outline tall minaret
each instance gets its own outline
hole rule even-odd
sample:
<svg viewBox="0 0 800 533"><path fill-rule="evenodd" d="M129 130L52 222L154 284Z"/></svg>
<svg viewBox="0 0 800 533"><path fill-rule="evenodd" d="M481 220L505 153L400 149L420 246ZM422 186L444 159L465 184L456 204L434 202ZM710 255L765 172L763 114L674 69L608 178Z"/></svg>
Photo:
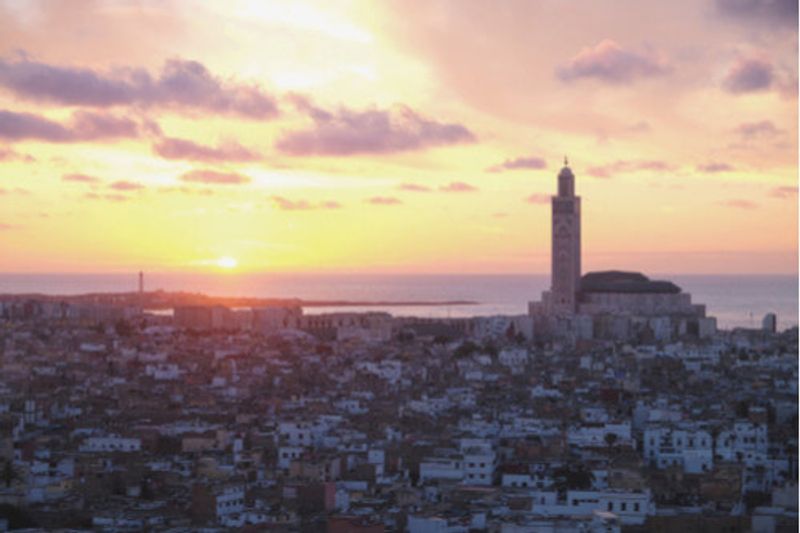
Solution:
<svg viewBox="0 0 800 533"><path fill-rule="evenodd" d="M576 312L576 301L581 277L580 212L580 197L575 195L575 178L565 157L563 166L558 176L558 194L552 197L552 233L550 311L555 314L568 315Z"/></svg>

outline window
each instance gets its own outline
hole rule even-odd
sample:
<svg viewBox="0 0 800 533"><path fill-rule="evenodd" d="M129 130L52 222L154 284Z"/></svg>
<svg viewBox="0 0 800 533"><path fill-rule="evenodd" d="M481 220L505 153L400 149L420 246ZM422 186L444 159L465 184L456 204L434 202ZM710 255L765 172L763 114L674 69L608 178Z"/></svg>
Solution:
<svg viewBox="0 0 800 533"><path fill-rule="evenodd" d="M607 510L609 511L613 511L613 502L609 501L607 504Z"/></svg>
<svg viewBox="0 0 800 533"><path fill-rule="evenodd" d="M638 512L639 510L640 512L640 505L637 501L637 503L634 503L634 511Z"/></svg>
<svg viewBox="0 0 800 533"><path fill-rule="evenodd" d="M626 511L627 506L626 502L622 502L621 505L621 511Z"/></svg>

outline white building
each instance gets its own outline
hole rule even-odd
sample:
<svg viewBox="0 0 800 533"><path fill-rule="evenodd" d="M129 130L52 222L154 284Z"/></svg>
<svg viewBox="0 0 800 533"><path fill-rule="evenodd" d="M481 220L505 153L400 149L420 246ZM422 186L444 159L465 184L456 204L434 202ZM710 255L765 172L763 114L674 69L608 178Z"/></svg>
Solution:
<svg viewBox="0 0 800 533"><path fill-rule="evenodd" d="M419 466L419 478L420 482L447 480L457 481L461 481L464 475L463 468L463 458L459 456L451 457L429 457L424 459Z"/></svg>
<svg viewBox="0 0 800 533"><path fill-rule="evenodd" d="M724 430L719 433L716 440L716 455L722 460L750 463L756 461L762 460L766 457L768 446L767 426L763 424L754 424L748 421L737 421L731 430Z"/></svg>
<svg viewBox="0 0 800 533"><path fill-rule="evenodd" d="M158 364L148 364L145 368L145 374L156 380L167 381L176 380L180 377L181 373L179 366L173 363L160 363Z"/></svg>
<svg viewBox="0 0 800 533"><path fill-rule="evenodd" d="M324 429L307 422L292 422L280 422L278 429L280 437L282 440L291 446L311 446L320 440Z"/></svg>
<svg viewBox="0 0 800 533"><path fill-rule="evenodd" d="M367 463L374 466L373 467L375 470L375 479L381 479L384 474L384 469L386 461L385 455L385 451L381 449L373 448L367 451Z"/></svg>
<svg viewBox="0 0 800 533"><path fill-rule="evenodd" d="M230 516L242 512L245 507L245 489L243 485L235 485L225 487L216 493L216 516L219 521L223 521Z"/></svg>
<svg viewBox="0 0 800 533"><path fill-rule="evenodd" d="M709 432L699 429L674 427L670 426L651 426L644 431L644 459L657 468L662 469L674 465L682 467L684 472L694 474L709 471L713 468L713 439Z"/></svg>
<svg viewBox="0 0 800 533"><path fill-rule="evenodd" d="M509 368L513 374L517 374L523 371L529 360L529 355L527 350L523 348L507 348L500 351L498 355L498 363Z"/></svg>
<svg viewBox="0 0 800 533"><path fill-rule="evenodd" d="M261 308L254 308L251 310L252 324L252 328L256 331L269 334L292 328L296 328L303 313L301 307L263 307Z"/></svg>
<svg viewBox="0 0 800 533"><path fill-rule="evenodd" d="M357 362L355 366L357 370L375 375L394 384L400 380L402 376L402 362L397 360L383 360L377 363L375 362L367 361Z"/></svg>
<svg viewBox="0 0 800 533"><path fill-rule="evenodd" d="M486 514L484 512L454 517L430 516L419 516L411 514L408 517L407 529L408 533L465 533L475 530L485 530L486 526Z"/></svg>
<svg viewBox="0 0 800 533"><path fill-rule="evenodd" d="M565 500L558 500L555 492L545 493L538 493L534 496L531 511L534 515L583 517L592 517L596 511L615 513L623 525L640 525L644 524L648 516L655 514L655 506L648 491L639 492L615 490L589 491L574 491L567 491Z"/></svg>
<svg viewBox="0 0 800 533"><path fill-rule="evenodd" d="M492 485L497 461L496 455L490 442L482 439L462 439L460 445L460 449L463 456L463 468L464 472L463 483L471 485Z"/></svg>
<svg viewBox="0 0 800 533"><path fill-rule="evenodd" d="M300 458L304 452L304 448L296 446L282 446L278 448L278 454L277 467L282 470L288 470L292 461Z"/></svg>
<svg viewBox="0 0 800 533"><path fill-rule="evenodd" d="M581 420L587 423L605 423L609 421L609 416L607 410L601 407L583 407L580 412Z"/></svg>
<svg viewBox="0 0 800 533"><path fill-rule="evenodd" d="M567 434L567 440L568 444L578 447L604 447L610 444L617 446L634 446L635 442L631 435L631 427L630 422L612 423L608 422L603 424L581 426L570 428ZM613 437L606 437L609 435L613 435Z"/></svg>
<svg viewBox="0 0 800 533"><path fill-rule="evenodd" d="M137 452L141 451L141 440L138 438L125 438L117 436L105 436L103 437L89 437L79 446L79 451L83 452L94 453L127 452Z"/></svg>

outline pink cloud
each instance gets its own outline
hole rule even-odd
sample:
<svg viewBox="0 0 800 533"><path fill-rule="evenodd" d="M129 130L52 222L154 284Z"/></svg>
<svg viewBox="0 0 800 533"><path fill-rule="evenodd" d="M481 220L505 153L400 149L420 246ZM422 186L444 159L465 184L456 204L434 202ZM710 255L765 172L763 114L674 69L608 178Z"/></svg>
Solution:
<svg viewBox="0 0 800 533"><path fill-rule="evenodd" d="M241 174L230 172L220 172L212 170L200 169L190 171L182 175L179 179L186 182L196 183L213 184L233 185L249 183L252 180L247 176Z"/></svg>
<svg viewBox="0 0 800 533"><path fill-rule="evenodd" d="M127 201L131 198L123 194L114 193L100 194L91 192L83 195L85 198L93 200L105 200L115 202L120 202Z"/></svg>
<svg viewBox="0 0 800 533"><path fill-rule="evenodd" d="M774 79L774 67L768 59L759 57L751 58L740 58L730 68L723 81L723 88L729 92L736 94L747 93L767 90L772 86Z"/></svg>
<svg viewBox="0 0 800 533"><path fill-rule="evenodd" d="M477 191L477 188L467 183L463 182L452 182L445 186L440 186L438 190L442 192L470 192Z"/></svg>
<svg viewBox="0 0 800 533"><path fill-rule="evenodd" d="M403 183L398 187L400 190L412 192L431 192L432 190L429 186L422 185L411 183Z"/></svg>
<svg viewBox="0 0 800 533"><path fill-rule="evenodd" d="M701 172L708 173L715 173L730 172L736 169L733 166L727 163L711 162L712 163L702 164L697 166L697 170Z"/></svg>
<svg viewBox="0 0 800 533"><path fill-rule="evenodd" d="M785 132L778 128L770 120L764 120L762 121L744 123L740 124L734 131L744 139L763 138L771 138L781 135Z"/></svg>
<svg viewBox="0 0 800 533"><path fill-rule="evenodd" d="M394 197L378 196L368 198L367 202L373 205L377 205L390 206L402 204L401 200Z"/></svg>
<svg viewBox="0 0 800 533"><path fill-rule="evenodd" d="M8 148L4 148L0 147L0 161L7 161L20 160L26 162L33 162L36 160L33 156L26 154L22 154L12 149Z"/></svg>
<svg viewBox="0 0 800 533"><path fill-rule="evenodd" d="M109 188L119 191L132 191L141 190L145 188L142 184L134 182L127 181L121 180L123 181L117 181L110 184Z"/></svg>
<svg viewBox="0 0 800 533"><path fill-rule="evenodd" d="M600 166L594 166L587 169L587 174L594 177L603 178L608 178L615 174L642 171L673 171L677 168L669 163L657 160L633 160L627 161L623 160L619 160L612 163Z"/></svg>
<svg viewBox="0 0 800 533"><path fill-rule="evenodd" d="M174 108L240 116L255 119L265 119L277 116L278 110L275 100L255 84L245 84L224 80L210 73L204 65L196 61L173 59L166 62L157 78L142 68L124 68L105 73L88 68L52 65L23 59L15 61L0 60L0 85L18 97L28 100L48 102L68 106L108 107L121 105Z"/></svg>
<svg viewBox="0 0 800 533"><path fill-rule="evenodd" d="M536 204L549 204L551 201L551 196L546 194L534 193L527 197L525 200L527 203Z"/></svg>
<svg viewBox="0 0 800 533"><path fill-rule="evenodd" d="M797 197L798 191L798 186L780 186L773 188L770 192L770 196L778 198L793 198Z"/></svg>
<svg viewBox="0 0 800 533"><path fill-rule="evenodd" d="M161 187L157 189L157 192L162 193L179 193L201 195L209 196L214 194L216 192L210 188L200 188L187 186L177 187L171 186L173 187Z"/></svg>
<svg viewBox="0 0 800 533"><path fill-rule="evenodd" d="M592 78L609 83L616 84L631 82L638 78L643 78L662 75L670 71L669 63L662 55L651 50L636 52L625 49L611 39L605 39L593 47L588 47L583 49L569 61L557 70L558 76L563 80L568 81L583 78Z"/></svg>
<svg viewBox="0 0 800 533"><path fill-rule="evenodd" d="M279 139L275 145L280 152L295 156L346 156L360 154L384 154L423 149L437 146L475 142L475 136L465 127L459 124L438 122L421 116L406 106L399 106L392 110L373 109L358 112L343 107L333 113L306 104L307 111L314 123L311 129L289 132Z"/></svg>
<svg viewBox="0 0 800 533"><path fill-rule="evenodd" d="M254 152L235 142L229 142L216 147L205 146L188 140L175 138L163 138L153 145L154 152L167 159L184 159L212 163L229 161L234 162L240 162L253 161L259 159L259 155Z"/></svg>
<svg viewBox="0 0 800 533"><path fill-rule="evenodd" d="M528 157L519 157L512 159L508 159L497 165L488 168L487 172L501 172L505 170L532 169L534 170L546 168L547 164L543 158L535 156L530 156Z"/></svg>
<svg viewBox="0 0 800 533"><path fill-rule="evenodd" d="M719 205L740 209L750 210L758 207L758 204L749 200L743 199L731 199L723 202L719 202Z"/></svg>
<svg viewBox="0 0 800 533"><path fill-rule="evenodd" d="M280 196L272 196L271 199L273 202L274 207L280 210L291 211L318 210L329 210L338 209L342 207L338 202L332 201L325 201L317 203L313 203L303 199L297 200L293 200Z"/></svg>
<svg viewBox="0 0 800 533"><path fill-rule="evenodd" d="M32 140L61 143L137 137L138 133L138 125L130 119L99 113L80 111L75 112L68 124L62 124L35 114L0 110L0 137L11 141Z"/></svg>
<svg viewBox="0 0 800 533"><path fill-rule="evenodd" d="M72 174L66 174L62 176L62 181L74 182L95 184L101 181L99 178L85 174L77 173Z"/></svg>
<svg viewBox="0 0 800 533"><path fill-rule="evenodd" d="M728 18L749 26L757 25L767 29L772 33L776 29L788 29L796 32L798 17L798 0L716 0L716 5L718 12Z"/></svg>

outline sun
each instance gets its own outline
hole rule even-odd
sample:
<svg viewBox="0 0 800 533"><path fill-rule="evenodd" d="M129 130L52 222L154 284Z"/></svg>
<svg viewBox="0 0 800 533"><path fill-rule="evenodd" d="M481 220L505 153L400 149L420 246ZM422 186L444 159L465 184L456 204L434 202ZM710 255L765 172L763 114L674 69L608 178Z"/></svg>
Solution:
<svg viewBox="0 0 800 533"><path fill-rule="evenodd" d="M235 258L228 256L221 256L216 261L216 265L221 268L226 269L232 269L238 267L238 262Z"/></svg>

